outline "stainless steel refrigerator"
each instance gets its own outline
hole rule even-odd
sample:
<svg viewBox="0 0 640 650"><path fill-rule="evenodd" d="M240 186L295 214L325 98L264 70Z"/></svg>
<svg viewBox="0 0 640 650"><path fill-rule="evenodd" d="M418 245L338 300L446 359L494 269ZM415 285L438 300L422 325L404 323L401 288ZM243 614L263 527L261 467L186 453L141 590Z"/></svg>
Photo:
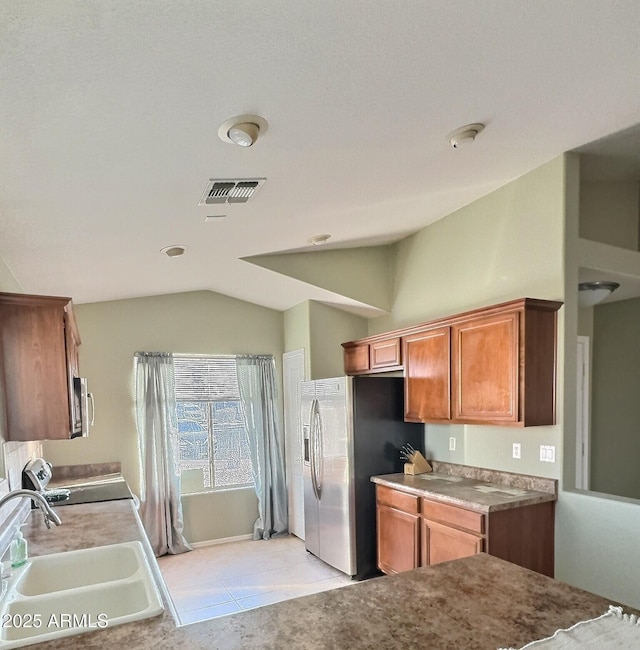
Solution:
<svg viewBox="0 0 640 650"><path fill-rule="evenodd" d="M303 478L304 482L305 545L307 550L335 568L359 580L377 575L375 487L370 476L400 472L404 469L400 451L405 442L424 452L424 425L403 422L403 377L356 376L301 382L301 420L303 428L304 452Z"/></svg>

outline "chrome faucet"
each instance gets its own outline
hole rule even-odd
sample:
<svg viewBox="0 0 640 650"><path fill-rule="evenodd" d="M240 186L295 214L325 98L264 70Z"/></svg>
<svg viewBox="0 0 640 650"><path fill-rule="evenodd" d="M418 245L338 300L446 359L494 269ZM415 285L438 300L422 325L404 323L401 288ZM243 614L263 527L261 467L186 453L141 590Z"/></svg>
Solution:
<svg viewBox="0 0 640 650"><path fill-rule="evenodd" d="M58 515L53 510L42 494L33 490L25 489L16 489L3 496L0 500L0 508L13 498L24 497L29 497L40 509L43 513L44 521L47 528L51 528L51 522L58 526L62 523Z"/></svg>

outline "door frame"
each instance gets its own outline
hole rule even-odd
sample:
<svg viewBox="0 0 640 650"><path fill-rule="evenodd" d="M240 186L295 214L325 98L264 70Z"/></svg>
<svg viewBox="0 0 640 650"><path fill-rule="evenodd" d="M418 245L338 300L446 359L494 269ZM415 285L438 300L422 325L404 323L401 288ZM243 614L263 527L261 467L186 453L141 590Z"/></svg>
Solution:
<svg viewBox="0 0 640 650"><path fill-rule="evenodd" d="M302 460L303 446L302 435L300 387L293 387L288 379L291 371L296 371L303 381L307 379L304 347L296 350L283 353L283 396L285 447L285 473L287 486L289 519L289 532L304 540L305 535L304 522L304 490L302 480ZM297 457L300 461L300 476L298 482L294 473Z"/></svg>
<svg viewBox="0 0 640 650"><path fill-rule="evenodd" d="M577 408L576 419L576 489L590 490L590 376L590 338L586 336L577 336L577 383L576 404Z"/></svg>

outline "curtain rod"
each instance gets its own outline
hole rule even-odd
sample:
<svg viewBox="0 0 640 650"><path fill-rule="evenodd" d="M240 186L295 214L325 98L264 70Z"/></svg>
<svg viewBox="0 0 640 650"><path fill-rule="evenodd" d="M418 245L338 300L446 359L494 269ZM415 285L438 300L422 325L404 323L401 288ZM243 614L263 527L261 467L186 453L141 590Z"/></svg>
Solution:
<svg viewBox="0 0 640 650"><path fill-rule="evenodd" d="M253 358L258 359L262 358L267 359L275 359L275 356L271 354L215 354L193 353L176 353L145 351L136 351L133 356L171 356L177 358L223 358L227 359L248 358Z"/></svg>

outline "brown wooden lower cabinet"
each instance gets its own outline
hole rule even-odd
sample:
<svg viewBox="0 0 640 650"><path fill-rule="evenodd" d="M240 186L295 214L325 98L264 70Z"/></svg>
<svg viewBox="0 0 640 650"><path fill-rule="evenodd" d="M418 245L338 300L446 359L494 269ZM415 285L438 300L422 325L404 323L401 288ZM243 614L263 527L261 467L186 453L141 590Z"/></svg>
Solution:
<svg viewBox="0 0 640 650"><path fill-rule="evenodd" d="M413 569L420 565L421 548L420 543L420 534L419 497L381 485L376 485L377 512L377 560L378 566L383 572L391 574Z"/></svg>
<svg viewBox="0 0 640 650"><path fill-rule="evenodd" d="M472 556L483 551L484 542L483 537L445 525L422 518L421 535L421 566L427 566L446 561Z"/></svg>
<svg viewBox="0 0 640 650"><path fill-rule="evenodd" d="M378 484L376 488L377 502L377 532L378 568L385 573L391 574L470 556L484 551L495 556L552 577L554 572L554 501L490 512L485 514L421 497Z"/></svg>
<svg viewBox="0 0 640 650"><path fill-rule="evenodd" d="M378 506L378 531L382 532L378 537L378 566L384 573L397 573L419 567L420 553L420 519L418 515L410 514L382 504Z"/></svg>

